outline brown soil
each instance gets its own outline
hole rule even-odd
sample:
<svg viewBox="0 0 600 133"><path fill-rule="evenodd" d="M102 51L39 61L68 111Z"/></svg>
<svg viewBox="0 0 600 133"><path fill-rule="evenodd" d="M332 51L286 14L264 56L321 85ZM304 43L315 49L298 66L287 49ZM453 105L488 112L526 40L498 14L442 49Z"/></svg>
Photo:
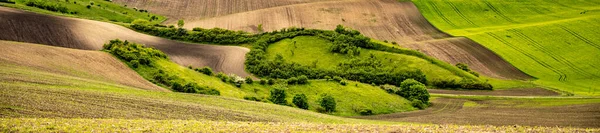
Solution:
<svg viewBox="0 0 600 133"><path fill-rule="evenodd" d="M437 94L447 94L468 95L483 95L504 96L558 96L561 94L559 93L541 88L524 88L522 89L516 89L502 90L486 91L480 90L482 91L476 90L452 90L432 89L428 89L429 94L430 93Z"/></svg>
<svg viewBox="0 0 600 133"><path fill-rule="evenodd" d="M149 82L130 69L123 63L107 53L96 51L89 51L63 48L46 46L34 44L12 42L6 41L0 41L0 63L2 67L23 68L47 72L55 74L72 76L80 78L119 84L138 88L142 89L162 91L168 91ZM1 73L3 79L7 78L11 78L10 74L5 73ZM11 80L20 80L14 78Z"/></svg>
<svg viewBox="0 0 600 133"><path fill-rule="evenodd" d="M196 67L209 66L215 70L220 72L231 73L244 77L249 76L244 70L245 54L250 50L242 47L192 44L174 41L152 36L136 32L124 27L108 23L88 20L53 16L37 14L4 7L0 7L0 40L7 40L25 42L88 50L100 50L103 44L114 39L128 40L159 49L169 55L171 60L183 66L191 65Z"/></svg>
<svg viewBox="0 0 600 133"><path fill-rule="evenodd" d="M592 104L576 105L549 107L499 107L492 106L484 107L463 107L463 103L468 100L459 99L439 98L431 102L433 105L425 110L402 113L358 117L356 118L367 119L409 122L444 124L452 124L491 125L515 125L538 126L562 126L585 127L600 127L600 104Z"/></svg>
<svg viewBox="0 0 600 133"><path fill-rule="evenodd" d="M491 51L484 47L466 38L458 37L456 38L442 32L431 25L420 13L414 4L410 2L398 2L395 0L348 0L344 1L328 1L298 4L259 9L227 15L199 20L189 19L186 23L185 28L191 28L196 27L209 28L218 27L235 30L241 30L257 32L257 25L262 24L265 31L271 31L294 26L299 27L322 29L333 29L336 25L341 24L360 31L367 36L380 40L394 41L399 42L402 46L422 51L427 54L452 64L463 63L470 65L472 69L484 75L491 77L505 79L527 79L531 77L523 73ZM229 5L223 9L233 9L240 8L240 5ZM160 8L155 10L168 10ZM171 14L163 14L168 16Z"/></svg>
<svg viewBox="0 0 600 133"><path fill-rule="evenodd" d="M281 6L313 2L328 1L331 0L114 0L114 2L129 6L130 7L136 7L140 9L146 9L153 13L164 15L170 17L165 23L176 23L177 20L182 19L189 21L198 20L203 18L207 18L226 15L236 13Z"/></svg>

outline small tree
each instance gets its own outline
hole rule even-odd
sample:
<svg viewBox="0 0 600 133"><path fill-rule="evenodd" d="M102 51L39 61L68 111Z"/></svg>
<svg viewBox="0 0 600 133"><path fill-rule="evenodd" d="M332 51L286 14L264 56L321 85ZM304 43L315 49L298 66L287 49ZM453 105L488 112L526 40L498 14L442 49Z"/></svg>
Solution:
<svg viewBox="0 0 600 133"><path fill-rule="evenodd" d="M194 69L195 71L200 72L207 75L212 76L214 73L210 67L204 67L202 68L198 68Z"/></svg>
<svg viewBox="0 0 600 133"><path fill-rule="evenodd" d="M325 109L326 112L334 112L336 107L336 102L334 98L332 98L334 97L328 94L325 94L324 96L323 94L320 100L320 106Z"/></svg>
<svg viewBox="0 0 600 133"><path fill-rule="evenodd" d="M468 66L467 64L459 63L455 65L457 66L456 67L467 72L471 71Z"/></svg>
<svg viewBox="0 0 600 133"><path fill-rule="evenodd" d="M276 104L283 105L287 105L287 103L286 99L285 99L287 95L284 89L277 88L270 90L270 96L269 100L274 103Z"/></svg>
<svg viewBox="0 0 600 133"><path fill-rule="evenodd" d="M299 84L307 84L308 82L308 77L304 75L302 75L297 78L298 79L297 82Z"/></svg>
<svg viewBox="0 0 600 133"><path fill-rule="evenodd" d="M308 109L309 107L308 103L306 102L308 101L306 95L304 94L296 94L294 97L292 102L299 108L304 109Z"/></svg>
<svg viewBox="0 0 600 133"><path fill-rule="evenodd" d="M178 23L177 24L179 28L182 28L183 27L185 23L184 24L184 20L178 20Z"/></svg>
<svg viewBox="0 0 600 133"><path fill-rule="evenodd" d="M424 103L428 103L430 95L426 89L425 85L415 80L411 79L407 79L400 84L400 89L402 90L397 91L397 94L409 100L419 100L423 102Z"/></svg>
<svg viewBox="0 0 600 133"><path fill-rule="evenodd" d="M264 24L259 24L257 27L258 32L264 32L263 25Z"/></svg>

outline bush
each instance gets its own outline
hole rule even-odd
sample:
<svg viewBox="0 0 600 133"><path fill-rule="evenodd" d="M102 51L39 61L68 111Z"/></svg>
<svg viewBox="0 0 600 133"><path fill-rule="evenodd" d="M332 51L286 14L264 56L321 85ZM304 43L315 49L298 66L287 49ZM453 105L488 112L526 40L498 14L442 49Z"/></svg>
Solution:
<svg viewBox="0 0 600 133"><path fill-rule="evenodd" d="M308 82L308 77L304 75L302 75L297 78L298 79L297 83L300 84L307 84Z"/></svg>
<svg viewBox="0 0 600 133"><path fill-rule="evenodd" d="M411 79L406 79L408 80L403 81L400 86L400 91L397 91L396 93L401 96L409 100L419 100L425 103L428 103L430 95L429 94L425 87L425 85L415 80Z"/></svg>
<svg viewBox="0 0 600 133"><path fill-rule="evenodd" d="M262 79L258 82L262 85L264 85L268 82L264 79Z"/></svg>
<svg viewBox="0 0 600 133"><path fill-rule="evenodd" d="M326 94L324 96L323 94L320 100L320 106L327 112L334 112L336 107L336 103L335 99L330 95Z"/></svg>
<svg viewBox="0 0 600 133"><path fill-rule="evenodd" d="M283 105L287 105L286 97L287 95L284 89L277 88L270 90L270 96L269 100L274 103L276 104Z"/></svg>
<svg viewBox="0 0 600 133"><path fill-rule="evenodd" d="M246 77L245 82L248 84L252 84L254 82L252 78L250 77Z"/></svg>
<svg viewBox="0 0 600 133"><path fill-rule="evenodd" d="M56 12L65 13L69 13L68 8L57 3L42 1L44 0L28 0L23 3L27 6L34 7L51 11Z"/></svg>
<svg viewBox="0 0 600 133"><path fill-rule="evenodd" d="M270 85L274 85L275 83L275 79L270 79L266 82Z"/></svg>
<svg viewBox="0 0 600 133"><path fill-rule="evenodd" d="M411 104L412 106L422 110L423 108L424 110L427 106L427 104L422 102L422 101L416 99L412 101L411 100Z"/></svg>
<svg viewBox="0 0 600 133"><path fill-rule="evenodd" d="M298 79L296 77L292 77L286 80L288 84L297 84L298 83Z"/></svg>
<svg viewBox="0 0 600 133"><path fill-rule="evenodd" d="M209 76L212 76L214 73L210 67L204 67L202 68L198 68L194 69L195 71L205 74Z"/></svg>
<svg viewBox="0 0 600 133"><path fill-rule="evenodd" d="M261 102L262 100L256 97L252 96L244 96L245 101L246 100L255 101Z"/></svg>
<svg viewBox="0 0 600 133"><path fill-rule="evenodd" d="M395 86L386 84L387 85L382 85L379 87L389 93L393 94L397 94L395 93L398 92L400 89Z"/></svg>
<svg viewBox="0 0 600 133"><path fill-rule="evenodd" d="M309 108L308 101L306 95L302 94L297 94L293 97L293 101L292 101L294 104L295 105L299 108L303 109L307 109Z"/></svg>
<svg viewBox="0 0 600 133"><path fill-rule="evenodd" d="M340 83L341 85L346 86L348 83L345 81L341 81Z"/></svg>
<svg viewBox="0 0 600 133"><path fill-rule="evenodd" d="M340 82L344 79L338 76L334 76L333 79L333 80L337 82Z"/></svg>
<svg viewBox="0 0 600 133"><path fill-rule="evenodd" d="M215 76L218 77L220 79L221 79L222 82L229 82L229 80L230 80L228 76L221 72L220 72Z"/></svg>
<svg viewBox="0 0 600 133"><path fill-rule="evenodd" d="M461 81L451 80L442 80L436 79L431 82L433 85L439 88L446 89L457 89L476 90L493 90L493 86L490 84L486 82L483 82L471 80L462 79Z"/></svg>
<svg viewBox="0 0 600 133"><path fill-rule="evenodd" d="M373 111L370 109L362 109L358 112L362 115L373 115Z"/></svg>

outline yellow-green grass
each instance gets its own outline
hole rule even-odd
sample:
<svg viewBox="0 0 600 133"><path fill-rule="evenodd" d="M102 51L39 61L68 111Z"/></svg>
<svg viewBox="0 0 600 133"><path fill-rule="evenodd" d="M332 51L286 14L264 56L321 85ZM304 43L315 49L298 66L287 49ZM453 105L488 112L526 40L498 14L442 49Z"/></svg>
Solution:
<svg viewBox="0 0 600 133"><path fill-rule="evenodd" d="M330 94L335 98L337 103L336 112L332 113L333 115L344 116L353 116L360 115L361 109L368 109L372 110L374 114L379 114L401 112L415 110L412 106L409 101L397 95L388 93L378 87L356 82L348 82L352 85L343 86L335 82L312 80L306 85L261 85L255 82L254 84L244 84L239 88L229 83L223 82L218 78L214 76L209 76L195 71L186 67L181 66L165 59L160 59L155 61L155 65L151 67L143 65L133 69L146 79L152 80L156 71L160 70L182 79L181 83L194 82L201 86L207 86L216 89L220 91L221 96L241 99L245 97L255 97L266 102L270 94L270 90L274 88L287 88L288 102L292 106L292 99L295 94L305 94L309 99L310 110L317 111L316 107L320 106L318 101L322 94Z"/></svg>
<svg viewBox="0 0 600 133"><path fill-rule="evenodd" d="M123 119L173 119L196 120L239 121L262 121L285 122L311 122L334 123L369 123L373 121L359 120L337 117L299 109L271 104L224 97L182 93L152 91L144 90L116 84L51 73L40 70L1 66L0 89L0 114L5 118L23 117L30 118L90 118Z"/></svg>
<svg viewBox="0 0 600 133"><path fill-rule="evenodd" d="M290 39L285 39L270 45L267 50L269 58L274 59L277 54L282 55L286 61L293 62L308 66L313 66L316 61L316 68L331 70L335 70L338 64L353 58L370 58L370 55L374 55L378 59L382 61L383 65L390 66L395 66L398 70L413 69L421 69L426 75L428 80L435 79L462 79L450 71L431 63L428 61L415 56L406 55L365 49L361 49L360 55L356 57L352 57L347 55L329 52L328 48L331 42L322 38L311 36L301 36Z"/></svg>
<svg viewBox="0 0 600 133"><path fill-rule="evenodd" d="M0 120L0 131L5 132L208 132L304 132L430 132L434 131L459 132L556 132L599 132L598 128L547 127L513 126L483 126L461 125L434 125L412 124L391 125L385 124L331 124L309 123L284 123L262 122L238 122L220 121L198 120L166 120L126 119L43 119L21 118L4 118Z"/></svg>
<svg viewBox="0 0 600 133"><path fill-rule="evenodd" d="M413 0L419 9L428 20L443 31L456 36L465 36L481 44L495 52L524 72L537 78L533 83L544 86L557 89L577 95L600 96L600 71L597 67L600 63L600 38L598 38L600 23L600 2L588 0L584 1L545 1L541 0L521 1L483 0L470 1L462 0Z"/></svg>
<svg viewBox="0 0 600 133"><path fill-rule="evenodd" d="M69 0L67 2L64 0L41 0L50 3L56 3L68 8L69 12L78 12L75 14L71 14L69 13L65 14L57 12L54 12L39 8L26 6L24 2L31 0L12 0L17 3L13 4L4 3L0 2L0 6L3 6L15 8L41 13L55 15L81 18L95 20L111 22L116 22L129 23L137 19L150 20L151 16L156 16L158 20L154 20L150 23L158 24L167 19L166 17L155 14L137 11L133 9L135 7L126 7L123 5L103 0ZM85 6L89 5L93 1L94 5L89 9Z"/></svg>

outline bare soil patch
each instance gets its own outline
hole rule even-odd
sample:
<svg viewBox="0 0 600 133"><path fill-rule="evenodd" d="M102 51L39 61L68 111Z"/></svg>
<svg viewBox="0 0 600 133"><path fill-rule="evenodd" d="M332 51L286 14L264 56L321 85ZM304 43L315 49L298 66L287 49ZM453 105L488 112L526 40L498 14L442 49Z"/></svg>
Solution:
<svg viewBox="0 0 600 133"><path fill-rule="evenodd" d="M11 67L31 69L62 75L67 75L86 79L95 80L124 85L142 89L162 91L168 91L149 82L143 78L134 71L130 69L123 63L107 53L96 51L89 51L63 48L46 46L34 44L12 42L6 41L0 41L0 62L3 66L1 67ZM17 80L19 81L24 80L6 73L0 73L2 75L2 79L9 79L13 81ZM45 83L40 80L34 82L41 83Z"/></svg>
<svg viewBox="0 0 600 133"><path fill-rule="evenodd" d="M424 110L411 112L359 117L356 118L367 119L409 122L444 124L449 124L492 125L515 125L538 126L559 126L564 127L568 126L577 127L591 127L595 128L600 127L600 104L588 104L547 107L497 107L493 106L483 107L463 107L463 103L469 100L459 99L439 98L431 102L433 106Z"/></svg>
<svg viewBox="0 0 600 133"><path fill-rule="evenodd" d="M453 90L433 89L428 89L429 93L440 94L448 94L469 95L483 95L504 96L558 96L561 94L559 93L541 88L521 88L523 89L518 89L498 90L489 91L479 90Z"/></svg>
<svg viewBox="0 0 600 133"><path fill-rule="evenodd" d="M98 50L102 49L103 44L110 40L117 39L126 40L143 44L156 48L166 53L175 62L183 66L194 66L196 67L209 66L218 72L231 73L244 77L249 76L244 69L245 54L249 51L247 48L231 46L222 46L193 44L174 41L139 33L118 25L108 23L89 20L44 15L32 13L4 7L0 7L0 40L7 40L25 42L88 50Z"/></svg>
<svg viewBox="0 0 600 133"><path fill-rule="evenodd" d="M294 26L299 27L322 29L334 29L338 23L360 31L367 36L380 40L396 41L402 46L421 51L429 55L452 64L463 63L470 65L472 69L484 75L491 77L505 79L527 79L532 77L525 74L501 58L493 52L482 46L466 38L460 37L456 38L440 31L429 23L420 13L414 4L410 2L398 2L395 0L350 0L346 1L329 1L299 4L275 7L198 20L194 20L186 21L185 28L192 28L196 27L209 28L219 27L234 30L241 30L253 32L257 32L257 25L262 24L265 31L271 31ZM232 5L225 9L238 8Z"/></svg>

